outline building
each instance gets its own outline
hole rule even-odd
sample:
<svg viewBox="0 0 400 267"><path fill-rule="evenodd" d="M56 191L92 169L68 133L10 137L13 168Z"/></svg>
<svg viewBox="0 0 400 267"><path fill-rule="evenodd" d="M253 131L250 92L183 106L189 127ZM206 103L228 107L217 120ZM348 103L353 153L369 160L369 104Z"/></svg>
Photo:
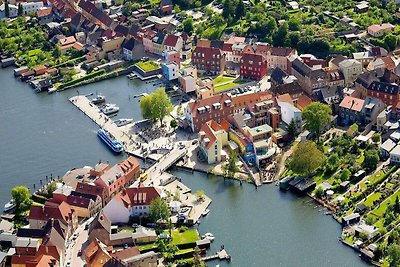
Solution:
<svg viewBox="0 0 400 267"><path fill-rule="evenodd" d="M393 164L400 164L400 145L396 145L392 150L390 153L390 163Z"/></svg>
<svg viewBox="0 0 400 267"><path fill-rule="evenodd" d="M380 146L381 155L385 158L389 157L390 156L390 152L397 146L397 142L396 144L392 139L388 138L385 142L383 142Z"/></svg>
<svg viewBox="0 0 400 267"><path fill-rule="evenodd" d="M339 116L340 122L344 125L351 125L356 122L360 123L364 123L364 102L366 102L362 99L357 98L349 96L345 96L339 106Z"/></svg>
<svg viewBox="0 0 400 267"><path fill-rule="evenodd" d="M201 156L206 160L208 164L212 164L220 162L226 160L226 155L224 151L223 152L223 147L228 144L228 135L227 131L222 128L218 123L213 120L210 120L204 124L201 128L199 132L199 145ZM219 103L215 103L215 105L220 105Z"/></svg>
<svg viewBox="0 0 400 267"><path fill-rule="evenodd" d="M240 68L240 75L244 78L252 79L256 80L260 80L266 75L267 71L267 63L263 55L256 54L250 53L244 53L241 58L240 63L241 61Z"/></svg>
<svg viewBox="0 0 400 267"><path fill-rule="evenodd" d="M53 15L52 8L50 7L47 7L37 10L36 14L39 20L39 24L42 25L46 24L53 21Z"/></svg>
<svg viewBox="0 0 400 267"><path fill-rule="evenodd" d="M302 122L301 111L293 105L293 102L285 100L280 97L277 97L277 103L280 108L280 112L282 121L289 125L293 119L295 123L296 123L298 127L300 127Z"/></svg>
<svg viewBox="0 0 400 267"><path fill-rule="evenodd" d="M173 50L169 50L171 51L164 51L165 61L165 63L172 63L176 64L180 69L180 52Z"/></svg>
<svg viewBox="0 0 400 267"><path fill-rule="evenodd" d="M104 207L103 212L105 216L109 219L112 224L119 223L128 223L130 217L147 217L149 213L149 208L152 201L162 196L160 190L154 187L146 187L141 184L137 187L132 187L124 189L118 194Z"/></svg>
<svg viewBox="0 0 400 267"><path fill-rule="evenodd" d="M208 47L201 47L197 46L192 53L192 57L191 62L196 68L199 72L204 73L215 75L220 75L224 71L225 67L225 56L222 51L218 48Z"/></svg>
<svg viewBox="0 0 400 267"><path fill-rule="evenodd" d="M192 75L183 75L179 76L179 81L183 91L185 93L195 92L197 88L196 80L194 76Z"/></svg>
<svg viewBox="0 0 400 267"><path fill-rule="evenodd" d="M392 32L394 28L394 26L389 23L385 23L380 25L379 24L375 24L368 27L367 30L368 34L372 36L373 37L379 37L383 35L384 35L384 33Z"/></svg>
<svg viewBox="0 0 400 267"><path fill-rule="evenodd" d="M260 54L264 56L267 62L267 68L270 69L279 68L287 72L290 72L291 66L291 64L289 58L291 57L295 57L297 56L297 52L296 50L291 48L275 47L270 46L266 44L257 44L255 51L256 54Z"/></svg>
<svg viewBox="0 0 400 267"><path fill-rule="evenodd" d="M307 94L312 95L314 90L324 87L328 86L330 80L326 72L320 68L313 68L309 67L306 63L297 58L291 63L291 73L296 77L298 82Z"/></svg>
<svg viewBox="0 0 400 267"><path fill-rule="evenodd" d="M173 4L171 0L162 0L160 3L160 10L162 14L167 15L171 14L173 10Z"/></svg>
<svg viewBox="0 0 400 267"><path fill-rule="evenodd" d="M179 52L182 50L183 46L183 41L182 37L177 35L172 34L168 34L164 41L164 50L167 51L174 51Z"/></svg>
<svg viewBox="0 0 400 267"><path fill-rule="evenodd" d="M339 68L342 73L343 73L345 85L348 86L352 85L359 75L363 72L362 67L363 69L362 63L354 59L348 59L341 61L339 64Z"/></svg>
<svg viewBox="0 0 400 267"><path fill-rule="evenodd" d="M9 5L9 18L13 18L18 16L18 7L16 5L10 4ZM0 5L0 19L2 19L6 18L5 9L5 5L4 3Z"/></svg>
<svg viewBox="0 0 400 267"><path fill-rule="evenodd" d="M24 2L20 3L22 7L23 13L25 15L26 15L30 12L36 12L44 7L43 4L44 3L40 1L38 2Z"/></svg>
<svg viewBox="0 0 400 267"><path fill-rule="evenodd" d="M142 44L135 39L133 38L131 38L127 40L126 39L122 47L123 49L123 53L124 59L129 61L132 60L137 60L141 58L144 53L144 48Z"/></svg>
<svg viewBox="0 0 400 267"><path fill-rule="evenodd" d="M178 74L179 69L177 65L173 63L168 64L164 63L163 65L162 63L162 69L164 76L167 81L170 81L178 79L179 73Z"/></svg>
<svg viewBox="0 0 400 267"><path fill-rule="evenodd" d="M85 249L84 251L85 261L88 267L103 267L111 258L111 257L106 248L107 246L102 243L98 240L93 240Z"/></svg>

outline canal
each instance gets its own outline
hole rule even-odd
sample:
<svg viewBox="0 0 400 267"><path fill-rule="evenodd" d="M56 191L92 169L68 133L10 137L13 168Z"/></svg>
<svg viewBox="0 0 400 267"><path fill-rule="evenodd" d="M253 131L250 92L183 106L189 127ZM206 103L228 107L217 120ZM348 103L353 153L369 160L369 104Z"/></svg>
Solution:
<svg viewBox="0 0 400 267"><path fill-rule="evenodd" d="M190 173L182 171L173 172L195 191L202 189L213 199L209 214L200 221L199 233L212 232L216 237L211 252L215 251L223 244L232 257L231 266L366 266L353 251L338 242L336 237L340 235L340 226L330 216L326 216L306 198L300 198L290 193L281 193L275 185L263 186L256 191L254 187L246 184L241 186L237 183L214 177L208 177L199 173ZM68 98L78 93L76 89L53 94L35 94L29 86L14 79L11 69L0 70L0 183L0 203L4 205L10 198L10 191L12 187L23 184L31 188L47 175L61 176L69 169L86 165L92 166L100 160L109 161L113 164L121 160L124 156L115 156L96 136L97 126L68 102ZM158 86L153 83L132 82L125 77L117 78L78 88L79 94L99 93L105 95L108 102L117 104L121 110L118 118L128 118L141 119L138 101L132 96L152 91ZM218 263L222 266L229 266L225 263ZM215 267L217 262L208 264Z"/></svg>

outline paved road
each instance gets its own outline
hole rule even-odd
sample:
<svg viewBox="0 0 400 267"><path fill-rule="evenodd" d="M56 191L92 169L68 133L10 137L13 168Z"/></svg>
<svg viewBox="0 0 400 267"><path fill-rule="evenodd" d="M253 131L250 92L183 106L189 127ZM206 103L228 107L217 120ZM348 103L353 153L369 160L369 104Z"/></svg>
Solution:
<svg viewBox="0 0 400 267"><path fill-rule="evenodd" d="M85 223L84 223L78 227L74 234L77 234L77 238L74 241L72 237L67 241L66 253L66 257L65 264L61 266L67 266L67 263L70 262L70 266L74 267L77 266L85 266L84 256L82 253L82 256L78 257L77 253L78 255L79 250L84 250L88 244L87 239L88 241L88 230L85 230Z"/></svg>

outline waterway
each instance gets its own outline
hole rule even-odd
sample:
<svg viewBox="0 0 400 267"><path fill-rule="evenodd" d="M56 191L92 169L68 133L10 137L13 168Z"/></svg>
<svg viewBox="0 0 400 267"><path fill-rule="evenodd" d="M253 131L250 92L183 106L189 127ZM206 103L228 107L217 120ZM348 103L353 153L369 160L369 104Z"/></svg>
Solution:
<svg viewBox="0 0 400 267"><path fill-rule="evenodd" d="M208 216L202 219L199 228L199 233L212 232L216 237L211 252L216 251L222 243L233 258L229 266L347 266L366 266L353 251L338 242L337 238L340 234L340 226L330 216L326 216L306 198L301 198L290 193L282 193L274 185L264 186L257 190L251 185L240 185L231 181L225 181L221 178L209 177L199 173L190 173L182 171L173 171L190 187L195 191L201 189L213 199ZM69 169L86 165L92 166L100 160L108 161L112 164L120 161L124 156L116 156L96 137L98 127L68 102L68 98L78 93L76 89L69 90L53 94L35 94L29 86L14 79L11 69L0 70L0 205L6 203L10 198L10 188L21 184L33 188L33 184L39 185L39 179L44 179L46 175L62 176ZM79 94L100 93L106 96L108 102L117 104L122 109L117 118L128 118L141 119L140 111L137 99L133 99L133 95L152 92L157 85L135 81L130 81L125 77L117 78L78 88ZM228 266L228 263L218 263L222 266ZM214 267L218 262L209 264Z"/></svg>

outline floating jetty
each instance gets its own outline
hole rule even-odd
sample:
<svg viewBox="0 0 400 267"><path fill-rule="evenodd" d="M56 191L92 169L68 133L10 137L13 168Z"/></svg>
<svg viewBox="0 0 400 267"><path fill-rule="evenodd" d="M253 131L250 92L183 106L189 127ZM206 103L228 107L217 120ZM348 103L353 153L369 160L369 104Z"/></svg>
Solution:
<svg viewBox="0 0 400 267"><path fill-rule="evenodd" d="M227 260L229 262L231 261L231 257L227 252L225 249L221 249L221 250L213 255L207 256L202 258L203 261L209 261L218 259L221 260Z"/></svg>

